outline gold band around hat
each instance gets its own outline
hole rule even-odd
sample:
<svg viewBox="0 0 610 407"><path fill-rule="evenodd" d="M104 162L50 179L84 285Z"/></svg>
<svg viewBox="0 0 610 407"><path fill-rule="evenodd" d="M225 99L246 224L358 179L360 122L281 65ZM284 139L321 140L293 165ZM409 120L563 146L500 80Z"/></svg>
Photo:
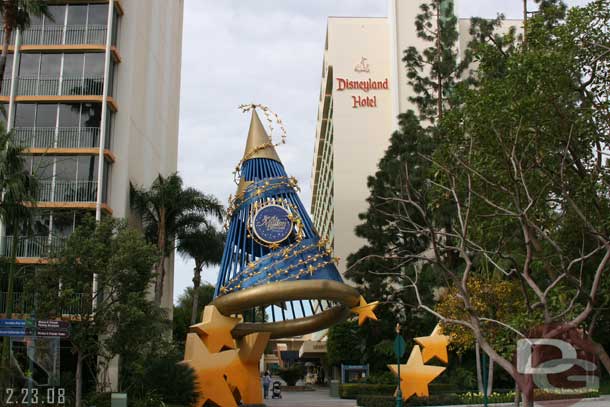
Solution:
<svg viewBox="0 0 610 407"><path fill-rule="evenodd" d="M341 304L314 315L295 319L276 322L250 323L240 323L232 330L232 335L237 338L256 332L269 332L272 338L278 338L302 335L327 328L349 316L351 307L358 306L360 295L356 289L343 283L330 280L303 280L272 283L245 289L218 297L212 303L224 316L239 314L256 307L263 307L285 301L298 300L321 300L337 302Z"/></svg>

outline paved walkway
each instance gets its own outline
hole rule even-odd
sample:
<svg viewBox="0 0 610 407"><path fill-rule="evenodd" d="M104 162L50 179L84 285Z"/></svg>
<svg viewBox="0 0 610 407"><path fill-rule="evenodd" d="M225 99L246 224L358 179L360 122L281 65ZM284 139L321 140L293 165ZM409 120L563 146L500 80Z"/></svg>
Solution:
<svg viewBox="0 0 610 407"><path fill-rule="evenodd" d="M282 393L283 399L270 399L264 400L266 406L271 407L356 407L356 400L344 400L330 397L328 388L318 388L314 391L298 392L289 392L283 391Z"/></svg>

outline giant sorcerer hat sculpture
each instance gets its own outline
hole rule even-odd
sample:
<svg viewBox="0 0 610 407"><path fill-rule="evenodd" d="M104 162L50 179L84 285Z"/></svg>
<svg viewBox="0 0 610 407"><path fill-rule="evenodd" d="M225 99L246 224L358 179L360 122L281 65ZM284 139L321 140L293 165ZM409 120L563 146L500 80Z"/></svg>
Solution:
<svg viewBox="0 0 610 407"><path fill-rule="evenodd" d="M376 319L373 311L377 303L368 304L355 288L344 283L336 266L337 260L328 244L328 239L319 236L297 193L299 189L296 179L288 176L271 139L260 120L255 108L262 110L272 133L274 121L282 131L282 144L285 138L285 131L280 118L263 105L242 105L241 110L252 112L245 153L236 169L237 193L230 199L227 222L228 232L213 302L204 310L202 323L192 326L187 339L185 359L197 372L200 394L200 406L209 401L224 407L236 405L236 399L248 404L261 403L258 362L269 338L280 338L301 335L325 329L349 316L351 312L358 314L360 325L369 318Z"/></svg>

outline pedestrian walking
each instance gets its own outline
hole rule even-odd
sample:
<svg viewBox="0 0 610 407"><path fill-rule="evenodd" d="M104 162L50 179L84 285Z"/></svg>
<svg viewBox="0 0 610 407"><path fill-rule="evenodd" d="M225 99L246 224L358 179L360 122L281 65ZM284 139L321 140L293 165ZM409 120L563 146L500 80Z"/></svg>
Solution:
<svg viewBox="0 0 610 407"><path fill-rule="evenodd" d="M263 382L264 398L267 399L270 386L272 382L272 379L270 374L267 370L264 374L263 378Z"/></svg>

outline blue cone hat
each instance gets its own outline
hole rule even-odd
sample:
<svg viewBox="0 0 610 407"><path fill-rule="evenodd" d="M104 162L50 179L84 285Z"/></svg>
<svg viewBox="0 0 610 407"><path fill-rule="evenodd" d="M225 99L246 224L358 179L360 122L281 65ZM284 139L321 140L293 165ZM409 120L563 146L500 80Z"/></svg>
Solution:
<svg viewBox="0 0 610 407"><path fill-rule="evenodd" d="M349 308L358 305L359 295L355 289L343 283L341 276L337 269L331 248L327 247L327 240L319 236L298 195L299 190L296 179L288 176L271 140L253 107L244 157L238 167L241 171L236 196L231 200L228 212L228 234L216 287L214 303L223 314L243 314L245 325L252 324L250 331L272 331L272 337L287 336L315 331L323 328L349 315Z"/></svg>

